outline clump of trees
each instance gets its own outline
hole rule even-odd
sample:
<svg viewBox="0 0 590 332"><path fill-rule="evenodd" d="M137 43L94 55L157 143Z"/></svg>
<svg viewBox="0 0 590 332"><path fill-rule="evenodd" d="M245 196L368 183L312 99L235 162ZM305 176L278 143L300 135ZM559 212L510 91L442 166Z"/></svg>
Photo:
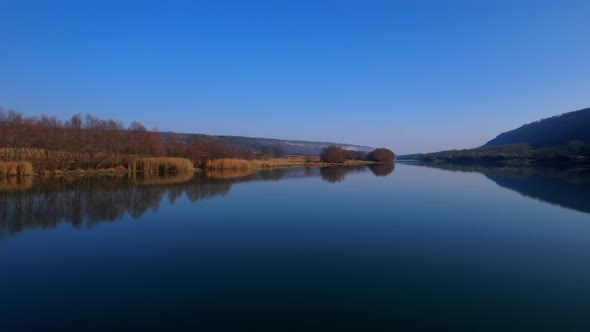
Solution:
<svg viewBox="0 0 590 332"><path fill-rule="evenodd" d="M333 163L342 163L347 160L362 160L383 163L391 163L394 161L395 157L394 153L390 150L385 148L378 148L367 154L362 151L348 150L341 147L333 145L323 148L319 158L324 162Z"/></svg>
<svg viewBox="0 0 590 332"><path fill-rule="evenodd" d="M370 152L367 156L367 160L384 163L391 163L393 162L395 158L395 154L390 150L386 148L378 148Z"/></svg>
<svg viewBox="0 0 590 332"><path fill-rule="evenodd" d="M345 157L344 149L340 147L336 146L330 146L323 148L320 154L320 158L323 162L334 163L342 163L346 160Z"/></svg>

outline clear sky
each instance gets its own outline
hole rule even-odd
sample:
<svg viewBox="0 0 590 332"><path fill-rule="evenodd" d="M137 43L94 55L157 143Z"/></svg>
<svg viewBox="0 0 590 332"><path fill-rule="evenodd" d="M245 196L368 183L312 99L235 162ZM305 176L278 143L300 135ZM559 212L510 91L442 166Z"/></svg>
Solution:
<svg viewBox="0 0 590 332"><path fill-rule="evenodd" d="M13 109L28 115L50 114L65 119L76 113L91 113L103 118L116 118L127 124L137 119L147 127L169 131L328 141L390 147L397 153L426 152L444 149L477 147L501 132L538 119L590 106L590 0L406 1L287 0L265 1L60 1L0 0L0 107Z"/></svg>

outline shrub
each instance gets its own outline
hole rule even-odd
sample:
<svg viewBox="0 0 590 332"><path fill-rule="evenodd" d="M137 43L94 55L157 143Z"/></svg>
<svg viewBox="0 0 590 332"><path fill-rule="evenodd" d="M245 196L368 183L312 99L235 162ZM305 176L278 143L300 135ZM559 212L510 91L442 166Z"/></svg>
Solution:
<svg viewBox="0 0 590 332"><path fill-rule="evenodd" d="M389 163L393 162L395 158L395 154L390 150L385 148L378 148L370 152L367 156L367 160L378 162Z"/></svg>
<svg viewBox="0 0 590 332"><path fill-rule="evenodd" d="M320 153L320 158L323 162L334 163L343 163L345 160L345 155L344 151L341 147L335 146L329 146L324 148L323 147L321 154Z"/></svg>

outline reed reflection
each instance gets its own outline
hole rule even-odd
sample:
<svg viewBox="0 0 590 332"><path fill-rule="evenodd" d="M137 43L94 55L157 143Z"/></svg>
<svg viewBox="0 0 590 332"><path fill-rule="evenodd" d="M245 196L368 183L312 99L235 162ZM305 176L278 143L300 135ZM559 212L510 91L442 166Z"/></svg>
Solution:
<svg viewBox="0 0 590 332"><path fill-rule="evenodd" d="M13 178L0 180L0 239L33 228L52 228L64 223L77 227L90 227L101 222L111 222L121 219L127 215L134 219L140 218L149 210L157 210L162 200L166 198L172 204L183 195L191 202L227 195L235 184L253 181L277 181L288 178L321 177L323 181L334 182L343 181L346 174L353 172L363 172L368 170L365 166L358 167L331 167L323 169L311 168L265 170L256 172L248 171L233 171L194 173L181 173L173 176L159 177L130 174L92 176L76 176L27 178L19 179Z"/></svg>

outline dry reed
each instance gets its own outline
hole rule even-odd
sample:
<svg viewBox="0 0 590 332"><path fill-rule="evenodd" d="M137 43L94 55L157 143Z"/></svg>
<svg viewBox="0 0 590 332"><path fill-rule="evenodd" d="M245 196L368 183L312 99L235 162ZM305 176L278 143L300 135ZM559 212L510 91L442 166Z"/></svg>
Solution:
<svg viewBox="0 0 590 332"><path fill-rule="evenodd" d="M210 160L206 162L205 167L206 169L221 170L230 170L247 169L256 168L253 162L248 160L240 159L226 158L222 159Z"/></svg>
<svg viewBox="0 0 590 332"><path fill-rule="evenodd" d="M22 177L26 176L33 175L33 168L31 162L20 161L18 162L0 162L0 177Z"/></svg>
<svg viewBox="0 0 590 332"><path fill-rule="evenodd" d="M192 161L184 158L164 157L149 157L145 158L140 158L132 161L130 167L130 171L138 171L147 174L164 174L185 172L194 171L195 169Z"/></svg>

